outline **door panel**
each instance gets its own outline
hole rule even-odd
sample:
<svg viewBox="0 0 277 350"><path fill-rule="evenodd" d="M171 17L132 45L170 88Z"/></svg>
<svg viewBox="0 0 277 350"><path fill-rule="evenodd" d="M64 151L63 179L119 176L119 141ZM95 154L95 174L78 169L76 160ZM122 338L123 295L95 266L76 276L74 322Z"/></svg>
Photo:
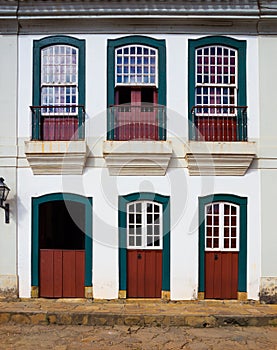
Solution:
<svg viewBox="0 0 277 350"><path fill-rule="evenodd" d="M158 110L152 107L157 103L157 91L152 88L147 88L121 87L116 90L115 97L116 105L121 105L114 113L115 126L114 135L114 139L123 141L126 140L158 140ZM142 106L145 102L148 106Z"/></svg>
<svg viewBox="0 0 277 350"><path fill-rule="evenodd" d="M71 250L40 249L40 297L51 297L55 298L60 297L84 297L84 285L85 263L85 250Z"/></svg>
<svg viewBox="0 0 277 350"><path fill-rule="evenodd" d="M205 298L218 299L237 299L238 283L238 252L211 252L207 251L205 254Z"/></svg>
<svg viewBox="0 0 277 350"><path fill-rule="evenodd" d="M134 298L160 298L162 289L162 250L127 250L127 297Z"/></svg>

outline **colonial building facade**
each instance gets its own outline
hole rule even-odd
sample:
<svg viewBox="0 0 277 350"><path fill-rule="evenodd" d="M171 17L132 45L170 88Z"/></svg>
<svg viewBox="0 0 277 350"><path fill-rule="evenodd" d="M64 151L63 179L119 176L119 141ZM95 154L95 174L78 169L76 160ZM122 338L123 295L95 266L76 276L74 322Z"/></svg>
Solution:
<svg viewBox="0 0 277 350"><path fill-rule="evenodd" d="M277 3L264 1L193 1L89 1L10 1L0 0L0 18L2 127L0 131L0 173L11 190L7 201L10 205L10 223L6 224L1 209L0 262L0 290L2 295L15 295L21 297L81 297L101 299L134 298L163 298L173 300L212 299L250 299L276 302L277 259L275 253L277 242L274 223L277 171L276 133L277 123L274 118L277 47Z"/></svg>

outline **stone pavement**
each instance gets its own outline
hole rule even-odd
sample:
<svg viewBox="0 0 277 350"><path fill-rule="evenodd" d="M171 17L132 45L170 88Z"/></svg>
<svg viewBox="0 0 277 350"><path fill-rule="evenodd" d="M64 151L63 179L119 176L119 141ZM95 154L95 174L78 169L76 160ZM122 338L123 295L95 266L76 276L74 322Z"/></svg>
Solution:
<svg viewBox="0 0 277 350"><path fill-rule="evenodd" d="M175 350L179 349L192 350L259 350L263 349L270 350L277 350L277 327L238 327L231 326L211 328L169 327L150 327L128 326L99 326L45 325L4 324L0 326L0 350L47 350L51 349L56 350L106 350L110 349L117 350Z"/></svg>
<svg viewBox="0 0 277 350"><path fill-rule="evenodd" d="M234 326L277 326L277 305L261 304L257 302L222 301L197 301L167 302L160 300L123 300L101 301L86 299L15 299L14 300L0 299L0 325L11 323L27 325L76 325L99 326L136 326L140 327L151 326L175 327L182 326L204 328L209 327Z"/></svg>

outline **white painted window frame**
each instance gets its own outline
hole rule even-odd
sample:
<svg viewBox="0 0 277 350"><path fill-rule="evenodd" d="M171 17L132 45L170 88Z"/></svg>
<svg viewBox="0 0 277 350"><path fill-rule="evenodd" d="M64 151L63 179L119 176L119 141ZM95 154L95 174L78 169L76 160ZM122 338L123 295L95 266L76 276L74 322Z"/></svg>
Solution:
<svg viewBox="0 0 277 350"><path fill-rule="evenodd" d="M134 201L127 204L127 249L133 249L154 250L159 250L163 249L163 217L162 204L156 202L145 200L147 201ZM155 226L159 226L159 246L147 246L147 204L150 204L155 205L159 207L159 224ZM130 206L135 205L140 203L142 205L142 209L141 214L142 212L141 234L142 240L141 245L130 245L129 242L130 230L130 226L134 223L130 223L129 220ZM136 208L133 213L136 215ZM136 238L136 234L134 234L135 239ZM152 215L156 213L152 212ZM153 221L151 224L153 225Z"/></svg>
<svg viewBox="0 0 277 350"><path fill-rule="evenodd" d="M225 252L229 251L238 252L240 248L239 246L240 240L240 206L229 202L213 202L205 205L205 251L221 251ZM231 248L231 242L229 242L229 248L225 248L224 245L224 205L229 205L231 210L232 206L236 208L236 248ZM212 217L212 225L208 225L207 222L207 217L208 213L207 211L209 206L213 206L218 204L219 206L219 237L218 235L219 241L219 247L217 248L213 248L207 247L207 237L213 239L214 236L207 236L207 228L210 227L216 227L213 225L214 221L213 214ZM231 220L231 216L229 216L229 231L232 226L230 220ZM231 235L229 235L229 240L231 240Z"/></svg>
<svg viewBox="0 0 277 350"><path fill-rule="evenodd" d="M208 101L210 101L212 96L216 99L216 93L213 95L210 95L210 88L221 88L221 101L223 101L223 96L228 97L229 102L231 94L223 95L223 89L226 88L230 91L229 89L232 88L234 89L234 103L225 104L231 106L237 106L238 82L238 51L235 49L227 46L221 45L207 45L207 46L196 49L195 62L195 83L196 81L195 90L195 106L199 105L197 102L197 98L198 96L202 97L202 102L204 98L203 88L207 88L208 90L207 97L208 95ZM210 60L212 47L217 53L217 48L221 48L223 53L225 48L229 51L228 60L228 66L230 70L230 61L231 57L235 58L235 83L223 83L224 73L224 55L221 56L223 62L221 66L222 70L222 74L217 74L216 70L218 66L216 63L214 64L215 68L215 79L221 75L222 79L221 83L214 82L213 84L211 81L211 67ZM206 104L201 102L201 106L208 106L219 105L223 108L215 108L214 112L210 108L207 113L204 110L204 108L197 110L197 116L233 116L237 114L237 109L227 109L227 111L224 111L224 103L217 104L216 102ZM199 75L198 68L198 59L200 55L197 53L202 52L202 71L201 73L202 77L202 81L200 84L197 80L197 76ZM205 74L204 69L204 65L203 61L205 57L204 52L205 48L209 50L208 60L209 59L208 69L208 73ZM204 83L204 75L209 74L209 81ZM197 88L202 88L202 92L199 96L197 93ZM215 52L215 62L220 57ZM235 52L235 56L231 56L231 51ZM230 71L227 73L230 81Z"/></svg>
<svg viewBox="0 0 277 350"><path fill-rule="evenodd" d="M158 88L158 50L150 46L143 45L139 44L131 44L119 47L115 51L115 86L152 86ZM151 67L150 58L155 56L155 72L151 74ZM128 72L124 74L124 57L128 57ZM143 76L148 76L149 83L143 82ZM149 64L143 64L144 58L149 58ZM131 73L131 65L135 66L135 73ZM143 63L140 65L137 62L138 57L140 57ZM155 77L153 84L150 81L150 77L154 75ZM122 63L118 65L118 57L122 57ZM144 49L149 49L149 54L147 55L144 54ZM138 48L141 48L143 54L138 54L137 51ZM131 57L135 57L135 63L131 64ZM142 67L142 72L138 74L138 66ZM117 76L121 76L122 81L118 83ZM128 76L128 81L124 83L124 76ZM135 48L135 54L131 53L131 48ZM119 75L118 71L118 67L121 67L122 71ZM148 73L144 73L144 69L146 66L148 69ZM138 81L138 77L140 74L142 77L142 81ZM131 75L134 75L135 79L134 81L131 81ZM124 54L124 49L128 49L128 54ZM150 55L150 51L154 51L156 55ZM122 54L118 54L120 50L122 50Z"/></svg>
<svg viewBox="0 0 277 350"><path fill-rule="evenodd" d="M42 114L47 116L56 115L54 116L65 115L75 116L79 113L76 107L60 108L57 106L78 105L78 77L79 73L78 70L79 52L77 48L73 46L64 44L55 44L46 47L41 50L41 100L43 105L53 106L53 108L42 109ZM43 103L43 89L47 89L45 96L48 96L49 103ZM72 102L73 95L76 98L74 103L69 103L65 100L67 96L69 96ZM73 49L76 53L76 62L73 63ZM51 67L53 70L53 78L50 82L51 75L50 72ZM50 52L47 57L47 51L49 52L52 48L54 52L51 56ZM67 95L66 90L68 87L71 92ZM75 94L72 94L72 91L75 86ZM64 98L64 102L60 102L62 97ZM65 54L61 53L63 47ZM59 79L54 79L55 74ZM54 53L57 47L58 53ZM71 77L67 82L67 76ZM50 62L50 56L53 61L55 62ZM70 53L67 53L67 49L69 49ZM46 59L47 64L43 63ZM57 91L57 95L55 92L55 87ZM63 87L64 93L61 92ZM61 63L63 57L64 62ZM65 75L65 79L61 78ZM58 101L54 101L57 97ZM64 66L64 72L62 69ZM75 81L73 78L75 75ZM53 91L51 94L51 88ZM56 75L54 72L55 69Z"/></svg>

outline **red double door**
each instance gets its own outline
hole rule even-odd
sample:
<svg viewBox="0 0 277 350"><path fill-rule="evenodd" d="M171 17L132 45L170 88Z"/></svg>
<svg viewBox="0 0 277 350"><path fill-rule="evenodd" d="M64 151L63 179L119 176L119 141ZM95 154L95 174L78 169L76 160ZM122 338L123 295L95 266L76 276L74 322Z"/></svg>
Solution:
<svg viewBox="0 0 277 350"><path fill-rule="evenodd" d="M158 99L157 90L153 88L127 87L117 88L115 95L115 102L118 108L114 111L115 121L114 139L122 141L131 140L158 140L159 137L158 132L158 109L156 105Z"/></svg>
<svg viewBox="0 0 277 350"><path fill-rule="evenodd" d="M162 286L162 250L142 250L144 249L135 250L129 249L127 252L127 297L132 298L161 298Z"/></svg>

